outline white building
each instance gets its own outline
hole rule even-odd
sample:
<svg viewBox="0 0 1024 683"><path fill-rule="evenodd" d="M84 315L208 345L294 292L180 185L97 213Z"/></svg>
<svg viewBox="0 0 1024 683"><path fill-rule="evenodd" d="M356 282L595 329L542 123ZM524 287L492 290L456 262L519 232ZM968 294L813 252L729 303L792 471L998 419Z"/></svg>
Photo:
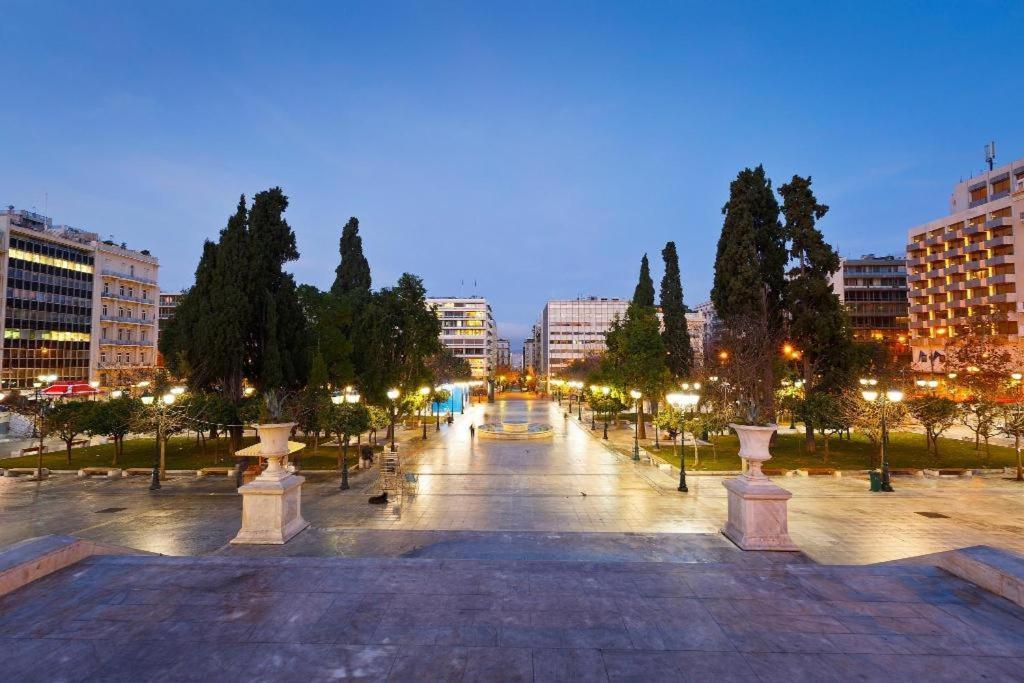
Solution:
<svg viewBox="0 0 1024 683"><path fill-rule="evenodd" d="M606 351L605 337L615 320L624 318L630 301L616 298L591 297L579 299L547 301L539 321L538 370L545 379L550 379L574 361Z"/></svg>
<svg viewBox="0 0 1024 683"><path fill-rule="evenodd" d="M10 207L0 212L0 287L7 295L0 299L0 319L2 323L2 349L0 353L0 384L5 387L29 389L40 375L55 375L63 381L99 381L104 387L129 383L124 371L144 375L151 372L156 362L158 260L146 251L135 251L100 240L98 234L63 225L54 226L48 217Z"/></svg>
<svg viewBox="0 0 1024 683"><path fill-rule="evenodd" d="M486 379L492 377L498 361L498 344L496 328L491 308L487 300L481 297L427 297L427 305L434 310L441 324L440 341L457 357L466 359L471 367L473 379Z"/></svg>
<svg viewBox="0 0 1024 683"><path fill-rule="evenodd" d="M497 339L497 367L511 367L512 363L511 349L509 340L505 339Z"/></svg>
<svg viewBox="0 0 1024 683"><path fill-rule="evenodd" d="M126 385L152 373L157 363L157 353L159 289L157 283L158 260L147 253L133 251L108 241L96 244L95 258L97 269L94 285L93 329L98 331L98 339L92 346L92 366L97 369L96 378L102 386L111 387Z"/></svg>

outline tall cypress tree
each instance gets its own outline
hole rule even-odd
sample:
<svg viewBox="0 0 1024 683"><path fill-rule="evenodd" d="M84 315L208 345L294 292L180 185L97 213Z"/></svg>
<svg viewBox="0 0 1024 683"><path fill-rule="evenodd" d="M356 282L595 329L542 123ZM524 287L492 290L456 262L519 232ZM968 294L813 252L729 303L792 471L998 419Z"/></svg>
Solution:
<svg viewBox="0 0 1024 683"><path fill-rule="evenodd" d="M632 388L642 392L644 399L656 407L657 398L667 379L666 351L660 332L654 300L653 282L650 276L648 257L644 255L633 300L627 308L626 315L622 321L616 321L606 336L608 367L614 369L613 373L620 388L626 396ZM646 438L644 419L644 407L641 400L637 414L638 438Z"/></svg>
<svg viewBox="0 0 1024 683"><path fill-rule="evenodd" d="M283 216L289 201L279 186L256 194L249 215L249 280L252 284L250 298L255 311L251 345L248 357L251 364L249 379L262 390L302 386L308 372L308 340L305 319L299 304L293 277L283 270L284 263L297 259L299 255L293 231ZM274 366L272 358L265 366L263 356L266 349L271 349L280 356L276 364L280 369L280 374L264 375L264 369Z"/></svg>
<svg viewBox="0 0 1024 683"><path fill-rule="evenodd" d="M196 273L196 282L179 303L180 311L161 340L161 352L179 367L191 371L188 381L193 388L219 390L235 412L222 418L238 425L237 407L242 397L243 379L264 390L299 386L305 379L308 361L305 318L299 306L293 277L283 271L284 264L298 257L294 234L282 216L289 202L279 187L255 194L252 207L247 211L244 195L240 200L236 211L220 234L217 244L206 242ZM241 434L236 428L231 434L237 447Z"/></svg>
<svg viewBox="0 0 1024 683"><path fill-rule="evenodd" d="M684 303L677 250L674 242L670 241L662 251L665 268L660 290L660 303L663 316L664 329L662 333L662 338L666 349L668 369L674 378L679 379L686 378L692 370L693 354L686 318L686 308Z"/></svg>
<svg viewBox="0 0 1024 683"><path fill-rule="evenodd" d="M852 342L847 317L841 303L831 287L830 278L840 267L839 256L816 227L816 222L826 215L829 206L818 203L811 188L812 179L794 175L790 183L780 186L779 193L783 199L782 212L785 218L785 233L789 243L789 254L794 261L786 285L786 305L788 312L790 335L800 351L805 395L809 397L818 392L835 390L848 383L852 361ZM805 449L814 452L814 426L809 419L805 421L806 431Z"/></svg>
<svg viewBox="0 0 1024 683"><path fill-rule="evenodd" d="M744 315L760 315L775 324L780 324L787 257L784 234L779 218L779 206L763 168L760 164L756 169L744 169L730 185L730 196L722 211L725 217L717 249L714 278L711 296L718 316L723 319Z"/></svg>
<svg viewBox="0 0 1024 683"><path fill-rule="evenodd" d="M637 305L653 307L655 304L655 292L652 278L651 278L647 253L642 258L639 279L634 291L632 302Z"/></svg>
<svg viewBox="0 0 1024 683"><path fill-rule="evenodd" d="M747 376L733 376L741 385L741 402L746 405L747 420L774 420L775 359L771 350L784 325L783 300L787 254L777 201L762 166L752 169L744 169L731 184L729 200L723 207L724 223L718 244L711 298L721 322L721 334L733 337L734 354L728 369ZM745 358L739 358L741 349Z"/></svg>
<svg viewBox="0 0 1024 683"><path fill-rule="evenodd" d="M343 228L339 246L340 256L340 262L336 269L336 277L330 291L336 295L369 295L371 288L371 274L369 264L363 253L361 237L358 232L360 223L356 217L351 217Z"/></svg>

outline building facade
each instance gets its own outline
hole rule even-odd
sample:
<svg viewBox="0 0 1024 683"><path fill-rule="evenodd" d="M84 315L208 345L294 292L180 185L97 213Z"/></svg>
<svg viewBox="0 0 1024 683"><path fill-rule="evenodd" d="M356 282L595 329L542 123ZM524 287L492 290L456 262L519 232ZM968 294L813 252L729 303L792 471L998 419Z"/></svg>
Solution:
<svg viewBox="0 0 1024 683"><path fill-rule="evenodd" d="M535 339L532 335L524 341L523 350L523 368L526 373L533 375L537 375L539 365L537 355L537 344Z"/></svg>
<svg viewBox="0 0 1024 683"><path fill-rule="evenodd" d="M619 298L592 297L576 299L547 301L538 324L540 337L537 345L538 373L548 381L574 361L606 351L605 336L615 320L624 318L629 302Z"/></svg>
<svg viewBox="0 0 1024 683"><path fill-rule="evenodd" d="M497 348L496 365L499 367L512 367L511 350L509 339L496 339Z"/></svg>
<svg viewBox="0 0 1024 683"><path fill-rule="evenodd" d="M159 310L158 308L160 328L164 327L169 320L173 317L174 312L184 295L184 292L161 292L159 296Z"/></svg>
<svg viewBox="0 0 1024 683"><path fill-rule="evenodd" d="M65 381L97 381L107 387L119 374L151 372L156 360L157 310L157 259L145 252L136 252L109 242L101 242L97 234L66 226L53 226L50 218L11 207L0 212L1 285L6 295L2 300L3 346L0 356L0 383L7 388L30 389L40 375L54 375Z"/></svg>
<svg viewBox="0 0 1024 683"><path fill-rule="evenodd" d="M496 326L491 308L487 300L481 297L429 297L426 304L435 311L441 325L440 340L456 357L463 358L468 361L474 379L492 378L498 362L498 344Z"/></svg>
<svg viewBox="0 0 1024 683"><path fill-rule="evenodd" d="M906 260L895 256L877 256L869 254L856 259L842 259L839 270L832 276L833 290L847 309L854 339L858 341L878 341L903 345L907 341L909 307Z"/></svg>
<svg viewBox="0 0 1024 683"><path fill-rule="evenodd" d="M97 369L96 378L103 387L128 386L151 374L157 364L158 311L159 291L157 284L158 260L147 253L134 251L107 241L96 244L96 260L98 272L94 297L100 304L94 307L93 327L99 331L98 342L93 344L93 366Z"/></svg>
<svg viewBox="0 0 1024 683"><path fill-rule="evenodd" d="M990 315L997 317L996 333L1020 352L1022 333L1022 302L1016 283L1016 270L1024 271L1021 251L1015 248L1024 236L1024 158L956 184L950 200L950 214L908 230L907 268L910 302L910 345L915 369L922 371L940 371L946 340L961 334L971 316Z"/></svg>

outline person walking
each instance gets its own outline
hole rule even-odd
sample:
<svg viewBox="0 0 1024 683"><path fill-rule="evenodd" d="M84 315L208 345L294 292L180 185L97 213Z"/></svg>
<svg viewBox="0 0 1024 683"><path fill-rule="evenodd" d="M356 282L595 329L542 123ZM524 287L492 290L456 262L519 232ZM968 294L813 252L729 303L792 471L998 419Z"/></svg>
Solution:
<svg viewBox="0 0 1024 683"><path fill-rule="evenodd" d="M475 433L476 429L474 424L470 424L471 439L475 438Z"/></svg>

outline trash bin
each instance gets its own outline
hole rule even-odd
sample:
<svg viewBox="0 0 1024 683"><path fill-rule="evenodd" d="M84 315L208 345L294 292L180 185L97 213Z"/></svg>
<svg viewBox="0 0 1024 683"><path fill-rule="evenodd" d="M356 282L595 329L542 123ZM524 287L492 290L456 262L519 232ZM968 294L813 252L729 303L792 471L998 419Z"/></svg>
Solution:
<svg viewBox="0 0 1024 683"><path fill-rule="evenodd" d="M873 470L869 472L870 486L870 492L879 492L881 489L881 472L878 470Z"/></svg>

